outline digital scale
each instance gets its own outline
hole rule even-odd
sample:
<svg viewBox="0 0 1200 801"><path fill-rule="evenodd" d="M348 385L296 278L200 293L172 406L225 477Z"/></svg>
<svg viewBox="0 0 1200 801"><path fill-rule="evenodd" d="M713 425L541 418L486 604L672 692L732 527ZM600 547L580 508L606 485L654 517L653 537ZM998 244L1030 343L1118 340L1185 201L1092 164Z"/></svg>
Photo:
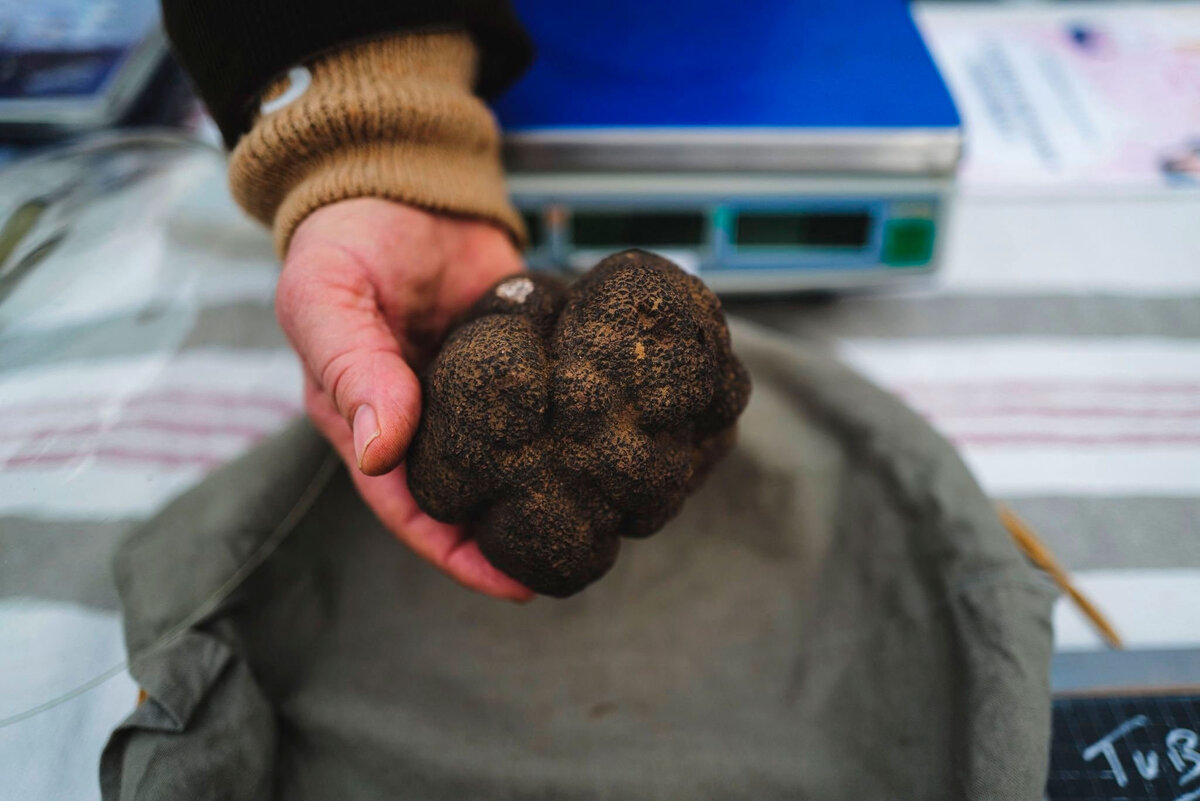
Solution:
<svg viewBox="0 0 1200 801"><path fill-rule="evenodd" d="M538 57L528 74L493 106L505 132L505 157L514 201L525 216L533 242L527 258L536 269L586 268L611 251L636 246L665 254L702 276L717 292L749 292L877 286L927 275L936 269L943 221L962 142L959 114L903 0L766 0L645 3L632 0L516 0L516 9L538 46Z"/></svg>

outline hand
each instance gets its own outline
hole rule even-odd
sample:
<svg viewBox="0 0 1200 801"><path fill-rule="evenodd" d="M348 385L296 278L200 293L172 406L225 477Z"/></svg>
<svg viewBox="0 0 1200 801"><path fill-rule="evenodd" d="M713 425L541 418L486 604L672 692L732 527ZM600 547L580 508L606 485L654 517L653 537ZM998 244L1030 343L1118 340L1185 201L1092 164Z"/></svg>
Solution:
<svg viewBox="0 0 1200 801"><path fill-rule="evenodd" d="M392 533L415 552L465 586L494 597L524 602L534 593L493 567L460 527L443 524L421 512L408 489L402 460L421 417L421 389L415 370L427 362L451 322L500 278L524 270L519 254L503 231L489 224L436 215L390 201L364 198L341 201L315 211L299 225L291 241L277 290L276 311L282 327L301 359L306 371L306 406L311 419L342 456L363 499Z"/></svg>

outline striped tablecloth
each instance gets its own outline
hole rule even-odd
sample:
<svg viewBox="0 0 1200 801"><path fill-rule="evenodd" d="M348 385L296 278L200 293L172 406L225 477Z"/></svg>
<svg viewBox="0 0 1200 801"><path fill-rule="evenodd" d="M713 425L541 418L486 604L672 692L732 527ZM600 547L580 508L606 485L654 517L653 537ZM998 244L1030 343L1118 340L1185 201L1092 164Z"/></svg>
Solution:
<svg viewBox="0 0 1200 801"><path fill-rule="evenodd" d="M1200 683L1200 498L1200 196L1164 193L1148 196L960 197L942 275L934 287L901 295L864 295L825 300L731 303L732 309L766 325L826 342L857 368L908 401L959 447L986 491L1024 516L1073 573L1078 584L1111 618L1130 650L1111 653L1073 607L1061 600L1055 614L1057 656L1053 676L1057 690Z"/></svg>
<svg viewBox="0 0 1200 801"><path fill-rule="evenodd" d="M791 299L729 303L732 312L839 350L850 363L909 401L960 447L987 491L1010 504L1036 528L1115 623L1133 650L1111 655L1070 606L1057 609L1056 687L1180 682L1200 675L1200 393L1200 200L1183 195L1169 201L960 199L940 284L900 295L857 295L830 301ZM92 279L75 283L37 318L0 332L0 686L0 798L96 798L96 757L111 727L127 713L136 690L122 667L123 646L107 561L116 539L216 466L240 454L300 412L300 372L269 312L275 268L267 237L240 220L228 205L219 171L204 178L205 212L153 222L97 264ZM167 291L134 297L111 287L142 286L148 270Z"/></svg>
<svg viewBox="0 0 1200 801"><path fill-rule="evenodd" d="M0 307L0 774L0 799L97 799L99 753L111 729L128 714L138 692L124 668L124 647L110 563L113 549L122 536L215 468L241 454L302 412L300 370L273 318L272 300L277 268L268 235L242 218L227 196L222 158L185 152L175 167L127 190L117 209L107 204L75 213L68 236Z"/></svg>

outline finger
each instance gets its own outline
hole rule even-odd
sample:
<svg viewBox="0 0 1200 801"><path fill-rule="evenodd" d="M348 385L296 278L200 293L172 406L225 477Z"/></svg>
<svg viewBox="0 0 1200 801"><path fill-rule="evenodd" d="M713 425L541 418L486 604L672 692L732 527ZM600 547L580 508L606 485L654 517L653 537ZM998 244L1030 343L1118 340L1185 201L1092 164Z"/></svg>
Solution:
<svg viewBox="0 0 1200 801"><path fill-rule="evenodd" d="M371 477L351 469L352 479L366 503L392 533L415 552L464 586L489 596L521 602L530 600L534 593L494 567L483 555L475 542L466 538L461 528L436 521L420 510L408 489L405 469L401 468L383 476ZM345 461L352 467L354 454L352 437L331 401L309 378L306 388L306 402L310 416Z"/></svg>
<svg viewBox="0 0 1200 801"><path fill-rule="evenodd" d="M379 308L373 283L364 267L348 252L335 245L319 244L291 248L277 290L276 305L279 322L310 373L330 399L352 434L353 459L347 461L367 475L379 475L392 469L400 462L415 431L420 413L420 382L401 354L400 346Z"/></svg>

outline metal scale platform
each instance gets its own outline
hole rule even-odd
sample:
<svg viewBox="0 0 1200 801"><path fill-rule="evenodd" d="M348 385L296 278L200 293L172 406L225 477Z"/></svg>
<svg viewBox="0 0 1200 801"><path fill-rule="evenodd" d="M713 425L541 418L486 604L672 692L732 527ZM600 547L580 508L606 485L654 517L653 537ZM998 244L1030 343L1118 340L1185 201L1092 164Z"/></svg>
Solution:
<svg viewBox="0 0 1200 801"><path fill-rule="evenodd" d="M905 281L934 272L947 198L961 151L961 120L903 0L761 0L646 3L632 0L516 0L516 8L538 46L538 58L528 74L494 105L505 133L505 154L514 200L525 216L534 242L528 257L534 268L586 268L613 250L637 246L666 254L698 273L717 291L741 293L873 286Z"/></svg>

